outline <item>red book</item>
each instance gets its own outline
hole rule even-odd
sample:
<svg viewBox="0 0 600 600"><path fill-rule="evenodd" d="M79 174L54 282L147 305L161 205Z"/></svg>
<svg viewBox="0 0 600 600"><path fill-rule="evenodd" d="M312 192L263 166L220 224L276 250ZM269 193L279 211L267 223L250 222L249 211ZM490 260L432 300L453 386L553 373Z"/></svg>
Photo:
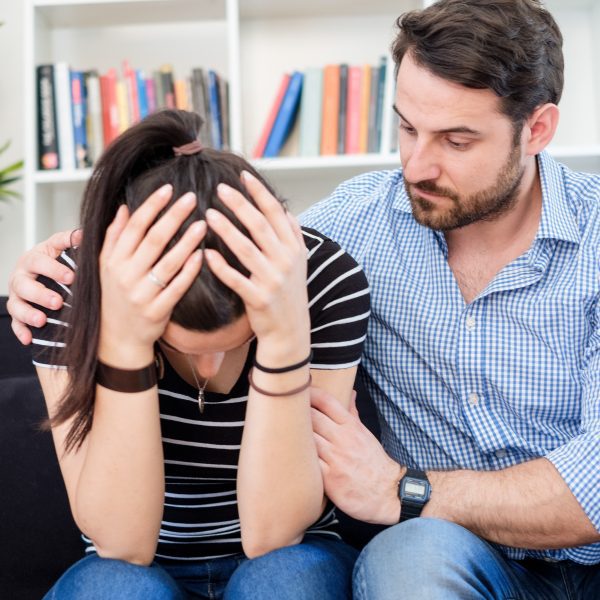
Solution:
<svg viewBox="0 0 600 600"><path fill-rule="evenodd" d="M291 77L289 74L284 74L282 78L274 101L264 126L260 137L253 151L252 156L254 158L259 158L263 156L272 128L277 116L279 109L288 87Z"/></svg>
<svg viewBox="0 0 600 600"><path fill-rule="evenodd" d="M340 65L328 65L324 68L323 81L322 129L321 144L321 155L333 155L337 154L340 101Z"/></svg>
<svg viewBox="0 0 600 600"><path fill-rule="evenodd" d="M140 113L136 73L130 66L126 59L123 63L123 73L126 85L129 108L129 120L131 124L137 123L140 119Z"/></svg>
<svg viewBox="0 0 600 600"><path fill-rule="evenodd" d="M345 146L347 154L355 154L359 153L360 113L361 89L362 71L361 67L355 66L349 67L348 78L347 107L346 134L346 141Z"/></svg>
<svg viewBox="0 0 600 600"><path fill-rule="evenodd" d="M116 70L110 69L107 74L100 76L100 84L102 108L102 115L104 139L104 145L105 147L113 141L119 134L119 123L116 86Z"/></svg>

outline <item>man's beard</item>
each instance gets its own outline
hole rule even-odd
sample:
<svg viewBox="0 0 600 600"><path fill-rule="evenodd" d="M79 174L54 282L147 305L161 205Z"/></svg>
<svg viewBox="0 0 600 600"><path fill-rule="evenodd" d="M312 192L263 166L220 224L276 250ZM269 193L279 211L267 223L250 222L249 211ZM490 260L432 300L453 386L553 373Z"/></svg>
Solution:
<svg viewBox="0 0 600 600"><path fill-rule="evenodd" d="M524 168L520 164L519 144L513 144L511 151L494 184L490 187L475 193L466 198L462 198L450 189L438 187L432 179L413 184L404 180L404 185L410 199L414 218L420 224L435 230L447 231L467 226L478 221L492 221L511 210L516 203L518 190L521 184L524 172ZM410 188L443 196L442 202L452 201L453 206L446 209L440 209L440 203L434 202L413 193Z"/></svg>

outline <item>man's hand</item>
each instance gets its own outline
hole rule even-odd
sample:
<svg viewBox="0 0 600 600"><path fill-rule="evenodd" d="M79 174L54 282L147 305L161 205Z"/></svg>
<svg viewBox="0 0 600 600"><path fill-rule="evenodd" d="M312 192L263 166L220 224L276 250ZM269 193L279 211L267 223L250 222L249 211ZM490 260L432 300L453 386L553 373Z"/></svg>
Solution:
<svg viewBox="0 0 600 600"><path fill-rule="evenodd" d="M335 505L353 518L367 522L382 524L393 524L398 522L400 511L400 505L397 494L397 485L404 471L402 467L389 457L379 442L361 422L354 403L349 413L333 396L317 388L311 388L312 423L324 481L325 493Z"/></svg>
<svg viewBox="0 0 600 600"><path fill-rule="evenodd" d="M29 326L40 327L44 325L46 321L45 314L31 306L31 302L56 311L62 307L63 301L60 295L48 289L36 280L38 275L42 275L69 286L75 280L73 271L56 260L63 250L80 244L82 236L82 230L57 232L47 240L37 245L20 257L9 279L9 298L7 304L7 309L12 318L11 328L22 344L27 345L31 343L32 335Z"/></svg>

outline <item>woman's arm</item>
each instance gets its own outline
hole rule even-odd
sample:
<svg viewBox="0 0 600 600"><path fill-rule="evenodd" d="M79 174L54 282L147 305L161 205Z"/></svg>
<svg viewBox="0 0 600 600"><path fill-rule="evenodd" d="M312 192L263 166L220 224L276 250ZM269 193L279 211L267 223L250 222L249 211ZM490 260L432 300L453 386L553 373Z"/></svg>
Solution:
<svg viewBox="0 0 600 600"><path fill-rule="evenodd" d="M100 556L148 565L154 558L164 504L164 471L157 387L136 393L121 393L97 384L92 427L81 446L65 452L65 440L71 424L67 422L53 429L53 435L74 518L81 529L93 542ZM160 256L167 242L192 210L195 202L177 201L155 225L151 225L170 197L170 192L155 193L130 217L123 206L107 231L100 259L100 276L102 290L98 360L118 369L141 369L154 361L154 341L163 333L173 307L189 286L200 268L199 255L194 251L206 229L190 227L178 243L161 259ZM38 368L50 416L55 413L67 385L67 372ZM164 290L157 287L146 276L152 267L168 284Z"/></svg>
<svg viewBox="0 0 600 600"><path fill-rule="evenodd" d="M324 507L323 483L312 431L309 392L307 387L297 393L285 393L302 387L309 381L309 365L305 365L292 371L274 374L254 368L252 376L255 387L250 388L238 470L238 502L244 551L252 558L278 548L300 542L306 529L318 519ZM246 238L221 216L207 212L207 222L224 240L251 272L248 279L229 268L222 257L213 252L205 253L209 266L222 281L237 292L244 300L251 326L257 337L256 361L265 367L280 368L301 362L308 357L311 346L311 323L308 305L306 267L307 250L299 227L259 182L250 177L243 181L262 212L255 209L240 195L228 189L219 195L251 233L254 243ZM321 385L349 404L355 371L355 366L344 370L313 370L314 384Z"/></svg>

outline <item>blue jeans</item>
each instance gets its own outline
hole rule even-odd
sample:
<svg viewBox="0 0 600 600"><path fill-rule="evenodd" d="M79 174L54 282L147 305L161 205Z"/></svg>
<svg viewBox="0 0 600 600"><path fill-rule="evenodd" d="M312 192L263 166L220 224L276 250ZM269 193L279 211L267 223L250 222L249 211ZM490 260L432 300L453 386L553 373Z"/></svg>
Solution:
<svg viewBox="0 0 600 600"><path fill-rule="evenodd" d="M529 560L517 561L508 559L488 543L461 526L442 520L427 518L418 518L393 526L379 534L364 548L356 563L353 578L354 599L359 600L397 600L418 598L424 600L464 599L509 600L588 600L600 598L600 565L586 566L567 561L553 563L542 560Z"/></svg>
<svg viewBox="0 0 600 600"><path fill-rule="evenodd" d="M190 599L233 600L249 599L256 600L345 600L351 597L351 580L352 570L358 551L338 540L308 533L301 544L280 549L249 561L242 555L187 564L139 566L119 560L105 559L93 555L79 561L66 572L45 596L43 600L186 600Z"/></svg>

